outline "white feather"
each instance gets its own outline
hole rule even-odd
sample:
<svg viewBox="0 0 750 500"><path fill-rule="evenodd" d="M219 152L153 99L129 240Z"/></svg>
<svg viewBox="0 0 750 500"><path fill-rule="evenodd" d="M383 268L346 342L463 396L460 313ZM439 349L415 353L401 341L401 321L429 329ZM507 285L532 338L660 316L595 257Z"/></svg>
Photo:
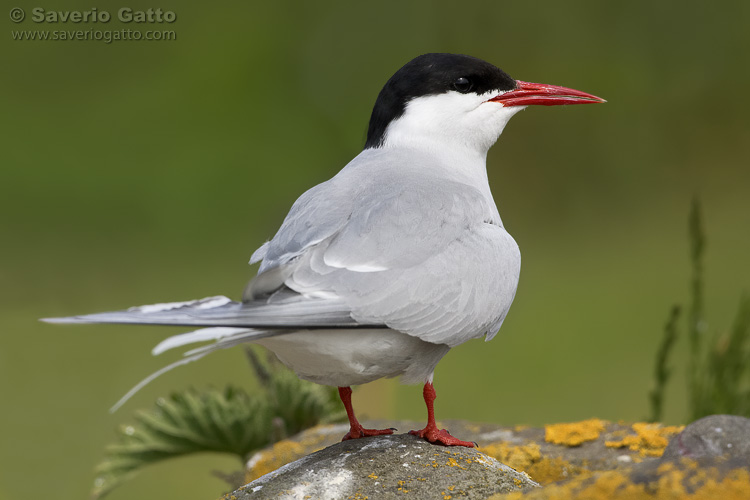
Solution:
<svg viewBox="0 0 750 500"><path fill-rule="evenodd" d="M190 332L169 337L161 342L152 349L151 353L155 356L161 354L166 351L171 349L189 344L211 340L217 340L230 335L247 331L247 328L217 327L212 327L208 328L204 328Z"/></svg>
<svg viewBox="0 0 750 500"><path fill-rule="evenodd" d="M134 395L149 383L163 374L179 366L184 365L202 358L205 354L197 354L193 356L185 358L164 367L145 378L131 389L110 408L110 413L114 413L116 411Z"/></svg>
<svg viewBox="0 0 750 500"><path fill-rule="evenodd" d="M176 302L162 303L138 306L129 308L128 312L136 312L146 314L168 311L186 307L193 307L199 309L209 309L222 306L231 302L230 298L223 296L214 296L201 299L181 302Z"/></svg>

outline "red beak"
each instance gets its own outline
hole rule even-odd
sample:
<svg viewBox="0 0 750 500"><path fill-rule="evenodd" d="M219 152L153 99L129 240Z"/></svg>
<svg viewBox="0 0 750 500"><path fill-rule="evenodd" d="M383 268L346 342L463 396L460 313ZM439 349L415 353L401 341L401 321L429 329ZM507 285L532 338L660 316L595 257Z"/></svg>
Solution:
<svg viewBox="0 0 750 500"><path fill-rule="evenodd" d="M525 82L518 80L516 89L512 90L490 99L489 101L498 102L507 107L514 106L542 105L547 106L573 104L600 103L606 102L605 100L596 96L583 92L565 87L543 84Z"/></svg>

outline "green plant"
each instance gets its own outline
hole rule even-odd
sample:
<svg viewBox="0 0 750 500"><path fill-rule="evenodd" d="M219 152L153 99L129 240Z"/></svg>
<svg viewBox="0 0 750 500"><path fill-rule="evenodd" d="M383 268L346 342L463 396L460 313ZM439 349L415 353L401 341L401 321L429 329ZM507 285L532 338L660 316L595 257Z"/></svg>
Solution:
<svg viewBox="0 0 750 500"><path fill-rule="evenodd" d="M667 366L668 357L678 336L677 324L680 314L680 307L675 305L672 309L669 319L665 326L663 339L657 354L655 370L655 379L656 383L655 387L649 394L649 398L651 406L651 412L650 421L655 422L660 420L663 410L664 392L668 381L671 375L671 371Z"/></svg>
<svg viewBox="0 0 750 500"><path fill-rule="evenodd" d="M694 199L689 218L689 236L692 273L690 291L690 307L687 319L689 350L687 376L689 413L692 421L704 416L719 413L750 416L750 297L746 295L741 296L737 313L731 330L722 332L711 339L706 338L709 329L704 313L704 299L703 260L706 241L702 221L700 203ZM680 306L674 305L664 331L664 336L656 357L655 372L655 387L649 394L651 409L650 421L661 421L665 388L672 372L667 366L669 356L680 334L678 323L681 313Z"/></svg>
<svg viewBox="0 0 750 500"><path fill-rule="evenodd" d="M339 403L336 389L303 381L270 358L263 363L249 347L247 355L260 383L261 390L251 395L241 389L229 386L223 390L211 389L199 391L192 389L171 394L168 398L159 398L153 410L136 412L134 424L121 427L118 434L118 443L107 447L105 459L97 467L97 476L92 493L93 498L100 498L145 466L171 458L206 451L230 453L239 457L243 467L253 452L317 424L345 420L345 415Z"/></svg>

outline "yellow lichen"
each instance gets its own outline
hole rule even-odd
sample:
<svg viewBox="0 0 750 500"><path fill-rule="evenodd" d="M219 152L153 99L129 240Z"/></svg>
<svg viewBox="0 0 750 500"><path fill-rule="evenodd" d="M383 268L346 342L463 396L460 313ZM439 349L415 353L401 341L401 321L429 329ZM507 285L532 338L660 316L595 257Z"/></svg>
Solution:
<svg viewBox="0 0 750 500"><path fill-rule="evenodd" d="M291 441L281 441L276 443L269 449L256 453L249 461L245 475L246 482L250 482L265 474L273 471L284 465L323 448L321 445L325 439L325 434L317 432L306 436L301 442ZM323 426L319 429L325 429L331 426Z"/></svg>
<svg viewBox="0 0 750 500"><path fill-rule="evenodd" d="M290 441L281 441L274 444L271 449L259 452L251 459L245 476L246 482L250 482L295 460L301 456L305 451L305 446L301 443Z"/></svg>
<svg viewBox="0 0 750 500"><path fill-rule="evenodd" d="M533 463L541 459L540 445L533 443L521 446L514 446L504 442L492 443L482 448L484 453L517 470L525 470Z"/></svg>
<svg viewBox="0 0 750 500"><path fill-rule="evenodd" d="M634 451L639 451L642 456L660 457L669 442L669 437L682 431L684 427L680 426L662 426L661 424L639 423L634 423L631 427L636 435L627 435L620 440L616 441L606 441L605 446L613 448L622 448L626 447Z"/></svg>
<svg viewBox="0 0 750 500"><path fill-rule="evenodd" d="M571 464L571 463L559 457L551 458L544 457L540 460L532 464L525 472L535 481L543 485L575 477L587 477L591 475L591 471L585 468Z"/></svg>
<svg viewBox="0 0 750 500"><path fill-rule="evenodd" d="M374 474L375 473L372 473L367 476L367 477L373 479L378 479L379 476Z"/></svg>
<svg viewBox="0 0 750 500"><path fill-rule="evenodd" d="M527 472L533 480L542 484L546 484L568 478L588 471L582 467L576 466L560 458L551 458L543 456L539 445L535 443L519 446L514 446L504 442L498 442L483 447L483 451L488 455L517 470Z"/></svg>
<svg viewBox="0 0 750 500"><path fill-rule="evenodd" d="M599 438L601 432L605 430L606 421L598 419L591 419L580 422L545 425L545 442L573 447L580 446L582 443L595 440Z"/></svg>
<svg viewBox="0 0 750 500"><path fill-rule="evenodd" d="M701 469L695 464L683 463L681 468L668 464L658 469L660 476L656 481L649 483L634 483L628 475L627 471L609 471L601 473L593 478L577 477L565 483L549 485L542 489L492 496L489 500L559 500L575 498L577 500L694 500L747 500L750 496L750 472L744 469L734 469L722 477L721 471L713 467ZM692 492L688 492L685 487L686 482L692 486Z"/></svg>

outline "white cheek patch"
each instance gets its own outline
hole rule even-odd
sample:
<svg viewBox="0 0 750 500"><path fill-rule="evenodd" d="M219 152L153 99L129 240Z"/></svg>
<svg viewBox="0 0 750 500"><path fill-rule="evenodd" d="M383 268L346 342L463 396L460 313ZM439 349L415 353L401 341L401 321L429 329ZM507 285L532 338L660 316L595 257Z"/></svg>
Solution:
<svg viewBox="0 0 750 500"><path fill-rule="evenodd" d="M452 91L443 94L419 97L408 102L403 115L389 123L385 133L384 147L409 146L419 144L429 146L433 144L444 146L454 145L485 153L497 139L510 118L520 110L513 107L505 108L500 103L488 102L491 98L503 93L503 91L495 91L478 94L471 93L465 94Z"/></svg>

